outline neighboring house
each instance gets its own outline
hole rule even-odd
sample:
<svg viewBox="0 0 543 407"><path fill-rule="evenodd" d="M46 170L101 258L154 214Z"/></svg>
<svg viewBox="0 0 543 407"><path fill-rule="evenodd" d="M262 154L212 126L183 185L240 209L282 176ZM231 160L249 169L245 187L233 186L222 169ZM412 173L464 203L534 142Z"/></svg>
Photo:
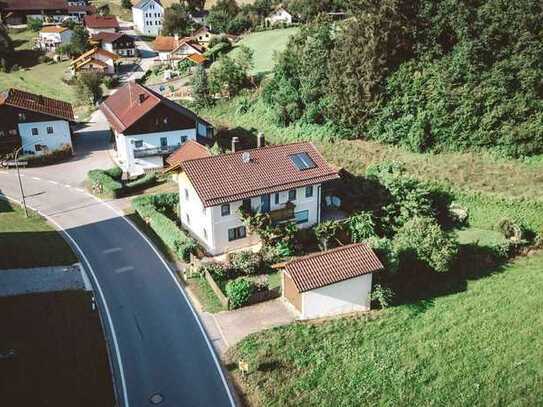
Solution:
<svg viewBox="0 0 543 407"><path fill-rule="evenodd" d="M155 51L157 51L159 56L158 61L163 62L171 62L180 61L186 58L187 56L195 54L201 55L206 51L200 44L189 37L180 38L176 35L174 36L159 36L153 41L152 46Z"/></svg>
<svg viewBox="0 0 543 407"><path fill-rule="evenodd" d="M39 33L36 43L37 47L46 52L55 52L59 46L64 45L70 42L73 34L71 30L65 27L59 26L45 26Z"/></svg>
<svg viewBox="0 0 543 407"><path fill-rule="evenodd" d="M316 318L358 311L365 311L370 310L372 282L372 273L383 271L383 266L373 251L364 243L348 245L298 258L285 264L282 275L282 295L300 314L301 319Z"/></svg>
<svg viewBox="0 0 543 407"><path fill-rule="evenodd" d="M94 35L102 32L106 32L113 33L119 31L119 23L116 16L107 16L93 15L91 16L86 16L84 19L84 25L90 35Z"/></svg>
<svg viewBox="0 0 543 407"><path fill-rule="evenodd" d="M212 156L208 149L203 145L193 140L189 140L172 153L165 161L169 166L167 172L169 172L180 169L181 166L184 161L200 158L208 157Z"/></svg>
<svg viewBox="0 0 543 407"><path fill-rule="evenodd" d="M159 34L162 28L162 23L164 15L164 9L158 0L141 0L139 3L132 7L132 15L135 29L139 32L145 35L156 36Z"/></svg>
<svg viewBox="0 0 543 407"><path fill-rule="evenodd" d="M117 156L120 167L131 177L140 175L147 171L163 168L164 164L164 157L169 155L180 146L189 140L195 140L200 137L212 138L212 127L191 111L144 86L131 81L105 100L99 107L108 121L115 137Z"/></svg>
<svg viewBox="0 0 543 407"><path fill-rule="evenodd" d="M80 2L74 2L63 0L2 0L0 3L0 19L9 25L16 25L25 24L29 18L39 19L48 23L60 23L70 19L80 23L82 16L93 14L95 12L95 8L82 1Z"/></svg>
<svg viewBox="0 0 543 407"><path fill-rule="evenodd" d="M178 177L180 200L180 216L181 222L211 255L218 255L228 251L253 245L259 241L256 234L250 235L243 224L239 212L241 205L247 210L269 213L272 220L277 223L293 221L301 228L307 228L320 222L321 216L322 184L339 178L338 172L327 163L311 142L304 142L291 144L264 147L238 152L184 161L180 164L181 171Z"/></svg>
<svg viewBox="0 0 543 407"><path fill-rule="evenodd" d="M64 148L72 148L70 124L74 122L74 116L71 104L61 101L11 88L0 93L0 144L0 153L6 154L22 146L25 154L41 154Z"/></svg>
<svg viewBox="0 0 543 407"><path fill-rule="evenodd" d="M265 19L266 26L273 26L279 24L285 24L290 25L295 21L294 16L290 13L283 7L279 6Z"/></svg>
<svg viewBox="0 0 543 407"><path fill-rule="evenodd" d="M119 32L115 33L105 32L101 32L91 37L91 41L96 42L102 49L115 54L121 57L135 57L137 54L134 38L128 34Z"/></svg>
<svg viewBox="0 0 543 407"><path fill-rule="evenodd" d="M112 75L116 73L117 68L116 63L121 58L117 55L101 48L93 48L80 56L71 62L71 66L73 74L76 74L80 72L91 71L97 72L109 75Z"/></svg>
<svg viewBox="0 0 543 407"><path fill-rule="evenodd" d="M189 15L193 22L198 23L196 24L204 25L207 17L208 17L210 11L206 10L197 10Z"/></svg>
<svg viewBox="0 0 543 407"><path fill-rule="evenodd" d="M216 36L216 34L213 34L207 26L202 26L202 27L195 31L191 36L192 39L205 46L207 46L212 38Z"/></svg>

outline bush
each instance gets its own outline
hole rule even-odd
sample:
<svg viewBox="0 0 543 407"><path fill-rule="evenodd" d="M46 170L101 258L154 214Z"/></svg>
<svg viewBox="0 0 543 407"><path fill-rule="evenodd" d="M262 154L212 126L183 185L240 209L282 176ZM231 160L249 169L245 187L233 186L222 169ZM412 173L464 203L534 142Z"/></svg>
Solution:
<svg viewBox="0 0 543 407"><path fill-rule="evenodd" d="M50 165L59 162L72 156L72 150L70 146L66 145L59 149L39 155L31 155L20 157L20 161L25 161L28 163L28 167L36 167L44 165Z"/></svg>
<svg viewBox="0 0 543 407"><path fill-rule="evenodd" d="M398 253L393 243L390 239L384 238L375 237L371 237L364 241L376 254L379 259L383 265L386 271L394 272L398 271L399 265L399 258Z"/></svg>
<svg viewBox="0 0 543 407"><path fill-rule="evenodd" d="M242 251L230 254L230 262L233 268L237 270L242 274L250 276L251 275L260 274L262 267L262 258L260 254L251 252L252 251Z"/></svg>
<svg viewBox="0 0 543 407"><path fill-rule="evenodd" d="M214 280L219 281L223 281L227 280L228 275L228 271L222 264L216 263L208 263L200 266L198 272L203 275L206 271L212 276Z"/></svg>
<svg viewBox="0 0 543 407"><path fill-rule="evenodd" d="M393 297L393 293L391 289L384 287L379 284L376 284L373 289L370 295L371 301L375 301L379 304L380 308L387 308L390 304Z"/></svg>
<svg viewBox="0 0 543 407"><path fill-rule="evenodd" d="M128 189L132 192L136 190L140 190L156 184L157 182L157 175L154 173L150 173L133 181L126 183L125 186Z"/></svg>
<svg viewBox="0 0 543 407"><path fill-rule="evenodd" d="M108 172L103 170L98 169L89 171L87 175L87 184L92 193L98 196L108 199L115 199L121 196L123 189L122 184L110 176Z"/></svg>
<svg viewBox="0 0 543 407"><path fill-rule="evenodd" d="M105 76L103 79L103 84L107 87L105 88L111 89L116 88L119 84L119 80L117 76Z"/></svg>
<svg viewBox="0 0 543 407"><path fill-rule="evenodd" d="M122 176L122 172L123 172L121 168L117 166L116 166L104 171L105 173L112 178L116 180L120 180Z"/></svg>
<svg viewBox="0 0 543 407"><path fill-rule="evenodd" d="M41 30L43 26L43 23L41 19L37 18L28 18L27 25L30 29L32 31L37 32Z"/></svg>
<svg viewBox="0 0 543 407"><path fill-rule="evenodd" d="M347 228L351 236L352 243L361 242L365 239L375 236L375 226L372 214L368 212L361 212L350 217L346 220Z"/></svg>
<svg viewBox="0 0 543 407"><path fill-rule="evenodd" d="M46 55L40 55L38 58L38 62L41 64L48 63L52 61L52 59Z"/></svg>
<svg viewBox="0 0 543 407"><path fill-rule="evenodd" d="M234 308L238 308L244 305L246 305L251 295L255 291L255 286L253 282L243 277L228 282L225 288L226 294L230 301L231 306Z"/></svg>
<svg viewBox="0 0 543 407"><path fill-rule="evenodd" d="M505 238L516 242L520 242L526 239L526 232L524 228L516 223L508 219L502 219L497 226L499 231L503 234Z"/></svg>

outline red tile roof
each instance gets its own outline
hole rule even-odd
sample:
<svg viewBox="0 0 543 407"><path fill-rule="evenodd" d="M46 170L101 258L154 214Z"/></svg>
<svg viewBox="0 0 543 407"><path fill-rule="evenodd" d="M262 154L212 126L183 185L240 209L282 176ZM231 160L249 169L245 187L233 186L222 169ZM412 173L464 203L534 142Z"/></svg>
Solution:
<svg viewBox="0 0 543 407"><path fill-rule="evenodd" d="M197 42L190 37L176 38L172 36L157 36L153 42L152 46L155 51L162 52L172 52L176 50L185 44L189 46L198 53L202 53L205 52L204 48Z"/></svg>
<svg viewBox="0 0 543 407"><path fill-rule="evenodd" d="M67 0L5 0L0 3L0 9L8 10L12 11L25 10L67 10Z"/></svg>
<svg viewBox="0 0 543 407"><path fill-rule="evenodd" d="M122 133L150 111L156 106L162 103L181 114L188 116L196 121L198 118L196 114L180 105L169 100L163 96L144 86L133 81L131 81L107 98L100 106L101 111L104 113L110 124L117 132Z"/></svg>
<svg viewBox="0 0 543 407"><path fill-rule="evenodd" d="M187 161L183 163L182 167L206 208L247 198L324 182L340 178L338 172L327 163L312 143L305 142L272 146ZM303 170L296 169L289 156L303 152L307 153L314 162L316 167ZM249 163L243 161L242 156L250 157Z"/></svg>
<svg viewBox="0 0 543 407"><path fill-rule="evenodd" d="M130 36L125 33L119 32L112 33L108 32L99 32L99 33L92 35L90 39L96 41L113 42L124 36L131 38Z"/></svg>
<svg viewBox="0 0 543 407"><path fill-rule="evenodd" d="M67 27L57 26L46 26L41 29L41 32L46 33L61 33L66 31L69 30Z"/></svg>
<svg viewBox="0 0 543 407"><path fill-rule="evenodd" d="M286 272L290 275L299 292L304 292L336 283L378 271L382 271L384 267L377 257L373 250L363 243L358 243L339 247L331 250L310 255L296 259L288 263L285 267Z"/></svg>
<svg viewBox="0 0 543 407"><path fill-rule="evenodd" d="M88 15L84 17L84 25L89 28L99 29L100 28L119 28L119 24L116 16L106 16L92 15Z"/></svg>
<svg viewBox="0 0 543 407"><path fill-rule="evenodd" d="M165 161L172 167L176 167L185 161L195 159L207 157L211 156L210 152L208 151L206 147L199 143L193 140L189 140L171 154Z"/></svg>
<svg viewBox="0 0 543 407"><path fill-rule="evenodd" d="M207 58L202 55L198 54L195 53L195 54L188 55L186 58L199 65L203 64L207 59Z"/></svg>
<svg viewBox="0 0 543 407"><path fill-rule="evenodd" d="M74 117L72 105L66 102L30 93L16 89L12 88L0 93L0 105L7 105L25 110L41 113L57 118L69 121L74 121Z"/></svg>

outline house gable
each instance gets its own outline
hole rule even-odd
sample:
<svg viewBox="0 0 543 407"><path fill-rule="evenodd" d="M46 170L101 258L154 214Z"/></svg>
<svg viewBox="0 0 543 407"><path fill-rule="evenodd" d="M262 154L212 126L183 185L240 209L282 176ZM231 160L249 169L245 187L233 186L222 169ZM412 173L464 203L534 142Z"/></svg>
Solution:
<svg viewBox="0 0 543 407"><path fill-rule="evenodd" d="M184 114L165 103L159 103L127 128L124 130L123 134L128 135L132 135L189 129L195 129L197 124L196 122L196 118L189 115Z"/></svg>

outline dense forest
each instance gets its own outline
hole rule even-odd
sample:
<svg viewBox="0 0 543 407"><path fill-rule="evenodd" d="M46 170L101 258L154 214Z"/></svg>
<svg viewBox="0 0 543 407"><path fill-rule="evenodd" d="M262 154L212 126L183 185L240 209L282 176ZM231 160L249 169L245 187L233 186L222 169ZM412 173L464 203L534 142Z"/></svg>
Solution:
<svg viewBox="0 0 543 407"><path fill-rule="evenodd" d="M332 21L324 14L316 16L292 38L285 52L280 55L272 79L264 86L264 100L272 108L278 124L286 126L292 123L317 123L338 126L338 137L361 137L403 146L414 151L478 150L491 149L507 156L518 157L543 153L543 10L539 0L367 0L347 2L350 17L342 22Z"/></svg>

